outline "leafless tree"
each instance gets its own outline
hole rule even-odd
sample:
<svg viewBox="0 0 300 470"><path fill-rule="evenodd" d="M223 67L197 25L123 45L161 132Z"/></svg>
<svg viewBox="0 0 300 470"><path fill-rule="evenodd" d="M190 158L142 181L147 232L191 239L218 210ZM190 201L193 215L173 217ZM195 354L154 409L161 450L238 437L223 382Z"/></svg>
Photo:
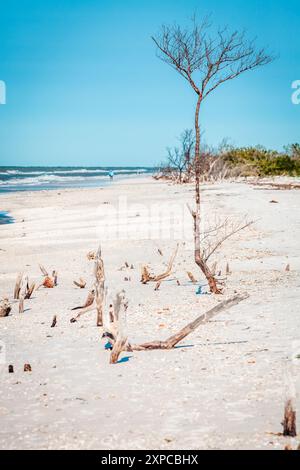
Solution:
<svg viewBox="0 0 300 470"><path fill-rule="evenodd" d="M237 77L243 73L267 64L273 60L272 56L263 49L258 49L253 40L248 40L244 32L235 31L230 32L227 27L217 30L213 37L210 35L211 23L206 19L198 24L194 16L190 28L182 27L176 24L171 26L162 26L160 32L152 38L157 47L158 57L177 71L189 84L197 95L195 114L195 147L194 158L195 180L195 198L196 208L192 212L194 220L194 251L195 261L207 278L212 293L220 293L215 279L205 260L201 257L200 236L200 179L201 171L200 148L200 131L199 114L203 100L221 85Z"/></svg>
<svg viewBox="0 0 300 470"><path fill-rule="evenodd" d="M186 167L186 161L184 155L178 147L170 148L168 146L167 150L168 156L168 168L169 168L173 171L175 170L177 176L178 174L179 183L182 183L182 174Z"/></svg>
<svg viewBox="0 0 300 470"><path fill-rule="evenodd" d="M178 174L179 182L182 183L183 179L183 173L186 172L186 179L189 180L189 175L191 171L193 158L193 150L195 141L194 136L193 130L187 129L182 132L179 139L181 145L173 148L167 147L168 159L168 164L167 168L174 169Z"/></svg>

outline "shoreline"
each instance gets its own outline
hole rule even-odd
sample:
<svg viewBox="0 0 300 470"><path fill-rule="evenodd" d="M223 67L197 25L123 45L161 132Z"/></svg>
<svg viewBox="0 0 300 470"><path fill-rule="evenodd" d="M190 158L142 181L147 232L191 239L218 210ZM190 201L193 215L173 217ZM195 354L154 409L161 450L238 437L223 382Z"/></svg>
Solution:
<svg viewBox="0 0 300 470"><path fill-rule="evenodd" d="M154 219L147 218L153 208L163 209L159 216L166 222L165 206L179 210L193 199L193 185L178 186L147 177L144 183L128 181L105 187L32 192L8 194L1 199L17 220L15 224L0 226L0 295L11 297L17 273L23 270L32 282L40 283L42 278L38 264L43 264L49 271L58 270L58 286L53 289L39 289L25 305L25 312L19 315L16 303L9 317L0 318L0 340L5 346L5 360L0 363L0 448L13 449L212 449L283 449L287 441L280 435L284 401L284 375L287 357L298 352L298 333L300 326L297 289L300 269L299 226L298 208L300 191L281 191L227 182L205 185L202 198L204 215L236 218L248 217L257 220L255 226L227 241L215 257L222 274L228 261L232 273L225 277L225 291L223 296L196 295L198 285L205 283L194 263L190 215L187 221L187 232L178 233L178 225L170 220L171 234L179 233L180 245L172 276L155 291L153 284L143 285L140 281L141 267L146 264L156 273L163 272L178 240L158 232L159 237L138 236L138 230L145 225L151 230L155 229ZM111 365L93 312L83 315L77 323L69 323L74 314L70 308L83 303L93 282L93 262L87 259L87 252L97 249L101 241L107 286L111 296L124 288L129 301L126 330L133 342L165 339L200 314L237 292L250 294L250 298L201 327L172 351L158 351L123 353L119 364ZM107 207L109 216L114 208L118 207L121 195L126 195L129 211L124 225L132 229L126 239L113 239L100 223ZM77 289L72 282L81 276L88 282L85 289ZM191 271L199 282L195 285L187 278L186 271ZM32 373L23 373L24 363L31 363ZM120 269L126 261L135 268L128 271ZM51 329L53 315L57 315L57 326ZM14 374L8 374L8 364L14 364ZM299 394L295 408L300 407ZM289 262L290 272L284 270Z"/></svg>

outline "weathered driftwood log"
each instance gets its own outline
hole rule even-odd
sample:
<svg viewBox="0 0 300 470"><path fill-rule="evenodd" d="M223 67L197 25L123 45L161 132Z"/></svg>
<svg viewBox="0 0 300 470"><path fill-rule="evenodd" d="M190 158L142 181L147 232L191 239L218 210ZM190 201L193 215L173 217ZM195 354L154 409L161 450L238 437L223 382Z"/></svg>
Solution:
<svg viewBox="0 0 300 470"><path fill-rule="evenodd" d="M125 296L125 291L123 290L117 294L115 299L113 303L113 317L114 321L110 322L111 315L109 316L108 321L109 322L106 326L106 330L103 337L108 337L110 342L113 346L111 351L110 362L112 364L118 362L118 358L122 351L126 350L128 346L127 336L124 331L124 325L126 318L126 313L128 306L128 302Z"/></svg>
<svg viewBox="0 0 300 470"><path fill-rule="evenodd" d="M293 401L292 399L288 399L285 404L284 413L284 418L282 423L283 429L283 435L286 436L295 437L297 436L296 427L296 412L294 408Z"/></svg>
<svg viewBox="0 0 300 470"><path fill-rule="evenodd" d="M19 273L16 280L14 291L14 299L17 300L19 299L21 288L22 283L23 279L23 273Z"/></svg>
<svg viewBox="0 0 300 470"><path fill-rule="evenodd" d="M82 289L86 287L86 282L83 278L79 278L79 281L75 281L75 279L73 282L76 286Z"/></svg>
<svg viewBox="0 0 300 470"><path fill-rule="evenodd" d="M8 299L6 298L4 298L0 303L0 317L4 317L8 316L11 311L12 308L10 303Z"/></svg>
<svg viewBox="0 0 300 470"><path fill-rule="evenodd" d="M187 336L195 330L198 326L207 322L216 315L221 312L237 304L248 297L248 293L237 295L224 301L198 317L175 334L164 341L153 341L141 344L130 344L127 339L126 335L120 333L120 329L117 329L117 334L106 333L102 336L110 336L113 346L112 355L110 359L110 363L116 363L121 352L124 351L130 352L135 351L141 351L161 349L165 350L169 350L173 348Z"/></svg>
<svg viewBox="0 0 300 470"><path fill-rule="evenodd" d="M166 278L171 274L174 262L178 251L179 245L178 243L176 247L176 248L170 259L168 264L167 269L164 273L157 275L151 275L149 272L148 268L145 266L143 266L142 271L142 276L141 281L144 285L145 284L150 281L158 282L161 281Z"/></svg>
<svg viewBox="0 0 300 470"><path fill-rule="evenodd" d="M95 295L97 314L97 326L103 326L103 307L105 292L105 280L104 265L103 260L101 256L101 246L99 246L96 256L95 261L94 271L95 277Z"/></svg>
<svg viewBox="0 0 300 470"><path fill-rule="evenodd" d="M171 349L173 348L188 335L195 330L198 326L207 322L216 315L225 310L237 304L248 297L248 293L244 293L233 297L220 303L208 311L204 313L199 316L193 321L187 325L178 332L170 337L164 341L153 341L141 344L128 344L127 351L131 351L135 350L140 351L146 350L161 349Z"/></svg>

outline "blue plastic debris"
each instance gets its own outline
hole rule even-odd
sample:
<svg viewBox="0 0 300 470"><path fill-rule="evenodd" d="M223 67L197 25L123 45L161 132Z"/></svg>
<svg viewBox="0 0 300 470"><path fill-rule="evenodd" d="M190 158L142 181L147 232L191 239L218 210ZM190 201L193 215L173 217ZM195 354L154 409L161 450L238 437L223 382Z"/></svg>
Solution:
<svg viewBox="0 0 300 470"><path fill-rule="evenodd" d="M202 286L199 286L196 292L196 295L202 295Z"/></svg>
<svg viewBox="0 0 300 470"><path fill-rule="evenodd" d="M105 345L105 350L112 350L113 348L112 344L109 342L108 341Z"/></svg>
<svg viewBox="0 0 300 470"><path fill-rule="evenodd" d="M203 287L206 287L204 286L199 286L196 292L196 295L209 295L210 293L206 291L204 292L202 291Z"/></svg>

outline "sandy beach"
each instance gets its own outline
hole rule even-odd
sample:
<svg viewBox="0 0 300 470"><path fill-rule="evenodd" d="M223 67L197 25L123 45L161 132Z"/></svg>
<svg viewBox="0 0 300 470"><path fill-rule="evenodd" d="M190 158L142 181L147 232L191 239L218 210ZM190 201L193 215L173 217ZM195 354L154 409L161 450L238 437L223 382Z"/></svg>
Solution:
<svg viewBox="0 0 300 470"><path fill-rule="evenodd" d="M22 271L38 284L42 281L39 262L50 271L58 270L58 286L53 289L40 288L25 304L25 312L19 315L17 302L8 317L0 318L0 339L2 347L0 366L0 449L282 449L290 440L280 436L285 397L285 372L289 364L299 391L300 371L299 313L300 225L299 209L300 194L298 190L280 190L228 182L204 186L202 194L205 215L211 217L250 218L255 224L226 241L214 258L225 281L224 295L196 295L197 286L190 281L186 273L190 270L203 286L205 281L193 261L191 217L186 215L186 202L193 202L193 186L168 184L148 178L123 181L104 188L88 189L72 189L5 194L0 195L1 210L10 212L16 223L0 226L0 295L11 299L17 274ZM129 302L126 321L127 336L134 342L166 338L197 316L236 292L249 292L249 298L200 327L174 350L122 353L120 363L109 365L109 352L105 350L101 328L96 328L96 312L87 313L75 323L69 323L74 314L70 309L83 303L93 282L93 261L87 260L87 253L98 248L101 242L109 296L124 288ZM143 285L140 281L142 266L146 264L156 273L164 270L178 240L179 248L172 275L155 292L153 283ZM173 205L181 220L167 220L168 208ZM73 281L82 277L88 282L85 289L76 288ZM24 363L31 363L32 372L23 372ZM225 276L225 266L228 261L232 274ZM54 314L57 318L56 328L50 328ZM121 270L126 260L133 269ZM14 365L14 374L8 374L8 364ZM300 409L299 394L295 405Z"/></svg>

